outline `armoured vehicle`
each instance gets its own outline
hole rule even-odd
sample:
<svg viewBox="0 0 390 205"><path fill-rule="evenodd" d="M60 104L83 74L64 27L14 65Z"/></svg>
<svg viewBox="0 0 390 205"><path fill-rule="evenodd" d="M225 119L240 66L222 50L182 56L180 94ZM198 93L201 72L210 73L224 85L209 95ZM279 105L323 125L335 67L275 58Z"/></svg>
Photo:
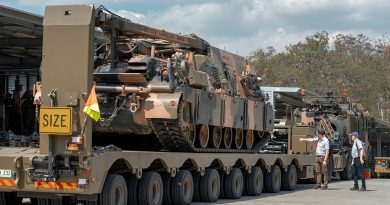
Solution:
<svg viewBox="0 0 390 205"><path fill-rule="evenodd" d="M339 172L341 179L346 180L351 179L351 157L350 155L353 142L351 138L348 134L356 131L362 136L361 140L365 141L368 140L368 130L372 121L368 114L364 109L361 103L353 102L346 94L341 97L335 97L332 92L326 92L326 96L314 97L309 97L304 100L309 104L306 114L312 115L302 123L309 124L314 124L318 127L323 128L326 132L327 136L331 143L331 156L329 174Z"/></svg>
<svg viewBox="0 0 390 205"><path fill-rule="evenodd" d="M326 132L327 137L330 139L331 147L328 174L331 176L338 172L342 180L349 180L351 177L351 158L350 153L353 142L347 134L355 131L359 132L365 141L368 135L368 130L371 124L371 118L360 103L352 103L350 99L346 96L340 97L335 97L332 92L326 92L326 95L322 96L306 90L302 88L293 88L263 87L263 92L271 96L271 104L276 108L275 119L275 128L271 138L261 150L262 153L315 153L315 144L309 143L299 142L299 138L304 137L314 137L316 128L323 128Z"/></svg>
<svg viewBox="0 0 390 205"><path fill-rule="evenodd" d="M41 76L42 83L39 128L40 134L39 147L0 147L0 205L19 204L21 198L30 198L39 205L86 204L90 205L165 204L189 204L193 201L213 202L221 198L237 199L244 195L259 195L262 191L275 193L281 190L294 190L298 179L313 178L314 157L310 155L243 153L255 152L259 144L245 143L251 136L266 139L267 131L272 129L272 108L263 99L257 80L243 58L214 48L195 36L179 35L133 23L106 11L103 7L96 9L90 5L47 6L44 19ZM84 114L85 100L93 86L95 80L103 120L93 125L92 120ZM244 135L244 147L238 148L242 142L236 140L236 145L228 149L226 145L218 148L212 142L214 138L210 137L211 146L206 146L207 133L215 133L223 138ZM148 144L155 143L147 137L155 137L155 131L158 138L169 136L167 144L162 140L165 149L176 151L143 151L127 149L128 145L143 147L143 143ZM98 35L101 30L112 37L108 43ZM191 135L182 132L200 133L193 147ZM131 142L133 138L141 139L139 143ZM216 152L220 153L198 153L193 151ZM240 153L221 153L231 151ZM117 50L116 55L109 53ZM191 152L175 152L181 150ZM132 37L127 41L122 39Z"/></svg>
<svg viewBox="0 0 390 205"><path fill-rule="evenodd" d="M254 152L258 151L263 137L267 137L269 132L273 130L273 110L270 104L265 102L264 96L260 88L260 80L256 75L255 70L246 62L245 58L214 47L194 34L186 35L180 35L138 24L113 14L101 8L96 15L96 24L110 40L96 48L94 79L102 113L102 118L99 122L94 124L94 134L101 135L112 133L130 136L132 134L148 135L154 133L165 150L173 151L206 152L230 152L235 151Z"/></svg>

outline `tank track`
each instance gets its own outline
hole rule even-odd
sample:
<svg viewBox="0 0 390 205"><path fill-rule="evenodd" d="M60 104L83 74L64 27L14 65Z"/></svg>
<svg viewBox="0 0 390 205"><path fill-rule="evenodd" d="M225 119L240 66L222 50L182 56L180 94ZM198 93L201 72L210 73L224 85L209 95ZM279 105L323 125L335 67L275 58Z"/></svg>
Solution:
<svg viewBox="0 0 390 205"><path fill-rule="evenodd" d="M265 138L257 139L254 145L251 150L245 149L236 149L232 148L228 149L224 148L201 148L195 147L187 137L186 137L180 124L180 119L151 119L150 122L154 130L154 131L163 147L165 149L168 151L187 152L196 152L201 153L199 152L212 153L256 153L260 151L262 147L266 144L267 140Z"/></svg>

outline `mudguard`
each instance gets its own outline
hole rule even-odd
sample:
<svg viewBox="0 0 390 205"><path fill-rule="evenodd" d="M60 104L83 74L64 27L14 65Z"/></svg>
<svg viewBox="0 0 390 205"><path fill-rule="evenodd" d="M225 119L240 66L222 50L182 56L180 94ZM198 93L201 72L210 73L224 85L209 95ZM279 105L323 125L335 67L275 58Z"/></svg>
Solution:
<svg viewBox="0 0 390 205"><path fill-rule="evenodd" d="M158 118L161 119L175 119L179 116L177 116L179 102L181 97L181 93L150 93L148 98L145 101L145 118L150 119Z"/></svg>

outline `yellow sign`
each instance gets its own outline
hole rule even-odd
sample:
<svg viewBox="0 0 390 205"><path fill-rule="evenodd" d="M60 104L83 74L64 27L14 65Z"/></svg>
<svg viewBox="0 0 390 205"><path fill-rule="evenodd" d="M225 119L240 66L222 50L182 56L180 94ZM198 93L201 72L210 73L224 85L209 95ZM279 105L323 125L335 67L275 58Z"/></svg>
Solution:
<svg viewBox="0 0 390 205"><path fill-rule="evenodd" d="M40 114L39 129L41 134L47 134L66 135L70 135L72 132L72 108L68 107L45 107L40 109Z"/></svg>

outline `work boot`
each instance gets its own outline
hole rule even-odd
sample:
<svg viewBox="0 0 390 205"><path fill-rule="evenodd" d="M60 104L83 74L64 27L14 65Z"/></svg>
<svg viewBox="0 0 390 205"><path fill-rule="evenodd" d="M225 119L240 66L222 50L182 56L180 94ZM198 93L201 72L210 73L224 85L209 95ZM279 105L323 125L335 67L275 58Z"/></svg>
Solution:
<svg viewBox="0 0 390 205"><path fill-rule="evenodd" d="M362 186L359 190L360 191L366 191L366 186Z"/></svg>
<svg viewBox="0 0 390 205"><path fill-rule="evenodd" d="M316 185L314 189L317 189L315 190L320 189L321 189L321 185Z"/></svg>
<svg viewBox="0 0 390 205"><path fill-rule="evenodd" d="M359 189L359 187L357 186L355 186L349 189L352 191L358 191Z"/></svg>
<svg viewBox="0 0 390 205"><path fill-rule="evenodd" d="M326 186L324 186L320 189L323 190L327 190L329 188Z"/></svg>

